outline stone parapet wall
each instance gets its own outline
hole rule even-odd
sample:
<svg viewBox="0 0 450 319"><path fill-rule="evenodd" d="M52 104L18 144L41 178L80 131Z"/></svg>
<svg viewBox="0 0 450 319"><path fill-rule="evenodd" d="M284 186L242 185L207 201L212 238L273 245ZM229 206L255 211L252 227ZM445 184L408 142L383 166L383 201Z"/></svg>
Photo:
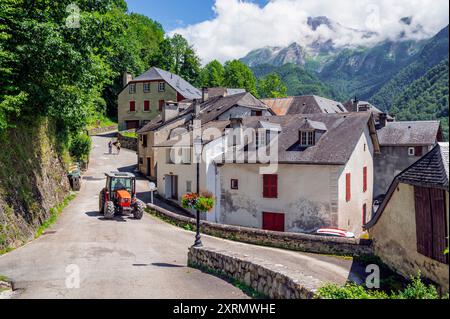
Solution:
<svg viewBox="0 0 450 319"><path fill-rule="evenodd" d="M253 244L273 247L297 251L335 255L352 256L364 256L373 254L371 242L367 240L348 238L327 237L298 233L284 233L231 225L219 224L205 221L201 221L201 232L213 236ZM147 204L148 208L152 210L158 215L165 219L169 220L173 223L183 227L188 224L195 227L195 219L174 213L155 205Z"/></svg>
<svg viewBox="0 0 450 319"><path fill-rule="evenodd" d="M113 132L118 130L118 126L116 125L111 125L113 126L108 126L96 128L91 129L87 131L88 135L97 135L108 132Z"/></svg>
<svg viewBox="0 0 450 319"><path fill-rule="evenodd" d="M196 248L191 246L188 255L188 265L195 268L202 268L213 271L234 279L250 287L259 293L272 299L310 299L317 298L316 292L318 288L324 284L319 280L310 276L305 276L299 271L294 271L280 265L276 265L257 258L221 250L205 247Z"/></svg>
<svg viewBox="0 0 450 319"><path fill-rule="evenodd" d="M131 150L137 151L137 138L132 137L124 136L121 134L119 132L117 137L120 142L122 148L125 148Z"/></svg>

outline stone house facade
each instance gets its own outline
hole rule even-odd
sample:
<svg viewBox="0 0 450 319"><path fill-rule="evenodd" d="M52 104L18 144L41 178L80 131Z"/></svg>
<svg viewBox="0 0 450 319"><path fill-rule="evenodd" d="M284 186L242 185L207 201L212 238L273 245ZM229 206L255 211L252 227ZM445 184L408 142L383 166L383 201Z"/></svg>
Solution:
<svg viewBox="0 0 450 319"><path fill-rule="evenodd" d="M148 71L133 79L129 77L125 77L124 87L118 96L118 116L119 130L134 129L138 129L145 125L162 112L165 103L169 101L178 102L187 99L201 99L201 92L179 76L152 66Z"/></svg>
<svg viewBox="0 0 450 319"><path fill-rule="evenodd" d="M420 270L421 275L437 283L444 292L449 290L449 273L448 254L444 255L444 250L449 247L448 237L449 231L449 198L448 143L440 143L418 161L396 176L389 189L385 198L373 219L365 226L373 243L375 253L389 266L406 277L416 276Z"/></svg>

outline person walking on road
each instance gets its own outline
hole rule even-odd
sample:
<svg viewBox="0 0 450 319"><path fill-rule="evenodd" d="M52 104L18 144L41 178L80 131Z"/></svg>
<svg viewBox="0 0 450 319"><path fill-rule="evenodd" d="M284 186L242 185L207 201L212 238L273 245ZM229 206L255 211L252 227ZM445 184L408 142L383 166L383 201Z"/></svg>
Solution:
<svg viewBox="0 0 450 319"><path fill-rule="evenodd" d="M113 145L111 139L108 144L109 154L112 154L112 147Z"/></svg>
<svg viewBox="0 0 450 319"><path fill-rule="evenodd" d="M120 153L121 145L119 141L118 140L116 145L117 149L117 155L121 154Z"/></svg>

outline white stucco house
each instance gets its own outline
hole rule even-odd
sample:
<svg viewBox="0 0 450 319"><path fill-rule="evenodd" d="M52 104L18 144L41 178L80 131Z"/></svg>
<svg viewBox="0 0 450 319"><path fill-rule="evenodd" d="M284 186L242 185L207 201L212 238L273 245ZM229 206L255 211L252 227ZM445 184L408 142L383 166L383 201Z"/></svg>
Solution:
<svg viewBox="0 0 450 319"><path fill-rule="evenodd" d="M360 235L363 225L371 218L373 187L373 155L380 151L373 119L370 113L319 114L276 116L252 116L211 121L202 126L201 152L202 160L198 165L191 160L195 157L194 140L200 141L193 131L186 132L155 146L155 157L158 163L159 194L178 202L185 192L206 190L214 194L216 201L214 209L204 217L208 220L221 223L259 228L278 231L309 232L321 227L339 227ZM169 156L171 152L179 153L182 163L174 163ZM239 157L234 156L237 149L242 151ZM261 156L264 152L274 156Z"/></svg>

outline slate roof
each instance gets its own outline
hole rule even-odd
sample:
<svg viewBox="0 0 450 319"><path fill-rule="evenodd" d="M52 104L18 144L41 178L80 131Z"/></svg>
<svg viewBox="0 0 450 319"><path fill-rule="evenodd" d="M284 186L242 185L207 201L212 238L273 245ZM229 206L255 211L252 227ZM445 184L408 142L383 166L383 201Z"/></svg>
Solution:
<svg viewBox="0 0 450 319"><path fill-rule="evenodd" d="M261 100L268 106L278 115L297 114L329 113L343 113L348 112L342 104L342 103L325 98L314 95L305 95L301 96L297 96L285 98L265 99Z"/></svg>
<svg viewBox="0 0 450 319"><path fill-rule="evenodd" d="M248 107L257 110L267 110L271 111L267 106L248 92L244 92L223 97L224 96L218 96L210 98L200 105L200 110L199 120L204 124L216 119L221 115L233 107L240 106ZM194 107L192 104L182 112L175 118L165 123L162 122L162 117L160 114L153 119L138 131L136 133L143 133L157 129L184 116L190 114L189 120L193 117Z"/></svg>
<svg viewBox="0 0 450 319"><path fill-rule="evenodd" d="M366 101L357 101L357 103L354 103L354 99L352 99L343 104L345 105L344 106L348 112L359 112L361 107L365 107L369 109L366 111L370 111L374 113L375 113L377 120L379 115L385 113L372 104ZM394 119L391 115L387 115L387 119L391 121Z"/></svg>
<svg viewBox="0 0 450 319"><path fill-rule="evenodd" d="M148 70L139 76L133 79L130 83L143 81L160 80L164 80L179 93L183 96L188 99L197 99L201 98L201 91L193 86L188 82L181 77L177 75L167 71L160 69L156 67L153 67Z"/></svg>
<svg viewBox="0 0 450 319"><path fill-rule="evenodd" d="M223 97L222 96L214 97L209 99L205 102L201 104L201 109L199 119L204 123L217 119L217 117L224 113L233 107L238 106L248 107L253 109L262 110L266 110L269 108L258 99L254 97L250 92L246 92L236 94Z"/></svg>
<svg viewBox="0 0 450 319"><path fill-rule="evenodd" d="M449 143L439 143L429 152L404 171L397 176L399 182L414 185L426 187L434 187L448 189L449 183L449 170L448 166L449 156L448 154L449 150Z"/></svg>
<svg viewBox="0 0 450 319"><path fill-rule="evenodd" d="M315 164L344 165L348 161L365 128L369 125L373 142L377 151L378 145L375 128L372 118L369 113L343 113L324 114L320 113L305 115L299 114L282 116L248 117L243 119L243 127L256 129L260 126L260 122L268 122L273 124L277 124L281 127L281 131L278 137L278 163ZM301 151L294 150L299 141L299 128L306 119L320 123L327 129L316 143L316 145L309 147ZM216 160L221 163L223 159L222 156Z"/></svg>
<svg viewBox="0 0 450 319"><path fill-rule="evenodd" d="M244 89L229 88L221 87L216 87L212 88L208 88L208 94L209 98L220 96L227 96L242 93L246 92L246 90Z"/></svg>
<svg viewBox="0 0 450 319"><path fill-rule="evenodd" d="M399 183L403 183L416 186L442 189L448 191L449 187L449 143L438 143L433 149L417 161L396 176L390 186L386 196L372 220L367 223L363 228L368 229L374 226L384 211L396 190Z"/></svg>
<svg viewBox="0 0 450 319"><path fill-rule="evenodd" d="M403 145L407 146L422 145L434 145L438 138L440 130L440 121L400 121L398 122L387 122L385 127L378 130L378 137L381 146L396 146Z"/></svg>

